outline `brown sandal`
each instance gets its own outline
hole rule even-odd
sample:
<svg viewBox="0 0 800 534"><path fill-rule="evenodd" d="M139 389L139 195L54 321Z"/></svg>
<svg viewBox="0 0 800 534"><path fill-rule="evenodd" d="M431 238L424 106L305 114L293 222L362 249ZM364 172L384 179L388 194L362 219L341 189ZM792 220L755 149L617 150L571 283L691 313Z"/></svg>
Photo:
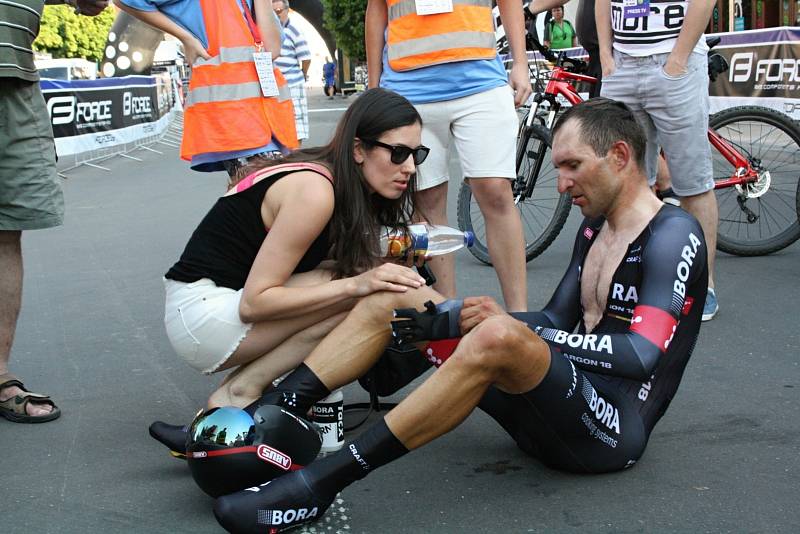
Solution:
<svg viewBox="0 0 800 534"><path fill-rule="evenodd" d="M41 423L51 421L57 418L61 415L61 411L50 398L49 396L28 391L17 377L9 373L0 375L0 390L10 387L15 386L19 387L23 392L4 401L0 401L0 415L13 422L24 423ZM52 406L52 410L50 413L38 416L32 416L27 413L27 405L30 403L41 404L48 404Z"/></svg>

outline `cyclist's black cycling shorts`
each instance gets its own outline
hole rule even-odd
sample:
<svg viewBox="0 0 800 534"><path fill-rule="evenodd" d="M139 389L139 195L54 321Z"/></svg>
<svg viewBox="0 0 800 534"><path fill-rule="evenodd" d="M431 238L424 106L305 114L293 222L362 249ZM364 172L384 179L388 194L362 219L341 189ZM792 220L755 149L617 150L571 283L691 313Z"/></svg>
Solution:
<svg viewBox="0 0 800 534"><path fill-rule="evenodd" d="M552 468L581 473L596 473L620 470L634 464L645 450L647 434L636 404L624 393L615 389L601 376L581 371L559 352L551 347L551 363L549 371L539 386L524 394L507 394L493 387L488 389L479 406L500 423L515 440L520 448Z"/></svg>

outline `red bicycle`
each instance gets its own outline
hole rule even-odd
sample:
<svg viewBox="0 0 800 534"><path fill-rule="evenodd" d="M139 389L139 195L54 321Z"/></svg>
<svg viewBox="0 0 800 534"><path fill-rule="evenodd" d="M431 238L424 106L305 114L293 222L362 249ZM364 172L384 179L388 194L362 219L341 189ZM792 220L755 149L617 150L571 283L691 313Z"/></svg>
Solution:
<svg viewBox="0 0 800 534"><path fill-rule="evenodd" d="M740 106L723 110L710 116L708 137L712 147L715 186L719 207L717 250L741 256L765 255L782 249L800 239L800 129L790 117L772 109L759 106ZM551 128L565 104L574 105L583 101L575 83L595 84L596 78L585 75L586 63L579 59L567 57L563 52L556 56L531 37L528 42L554 65L547 75L533 79L536 89L529 108L525 110L519 129L516 156L517 177L512 186L516 206L520 211L526 238L526 257L528 262L544 251L559 234L569 214L571 203L568 195L557 192L557 171L550 160ZM480 261L491 264L486 241L485 222L466 181L461 188L458 201L458 222L460 229L474 232L476 244L468 250ZM727 61L717 53L709 56L709 74L712 81L728 68ZM532 68L531 73L543 71ZM708 43L712 47L720 41Z"/></svg>

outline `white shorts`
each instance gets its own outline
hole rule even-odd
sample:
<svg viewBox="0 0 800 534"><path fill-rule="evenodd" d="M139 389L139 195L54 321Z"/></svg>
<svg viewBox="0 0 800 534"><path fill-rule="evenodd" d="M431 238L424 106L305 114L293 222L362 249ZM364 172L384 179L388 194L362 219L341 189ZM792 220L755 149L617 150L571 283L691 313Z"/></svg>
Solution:
<svg viewBox="0 0 800 534"><path fill-rule="evenodd" d="M513 94L510 86L504 85L490 90L454 100L414 105L423 119L422 144L431 149L428 158L417 170L418 190L424 190L449 181L448 156L452 145L456 149L465 177L470 178L502 177L512 179L516 178L515 163L516 141L518 119L514 106Z"/></svg>
<svg viewBox="0 0 800 534"><path fill-rule="evenodd" d="M218 370L236 350L251 328L253 324L243 323L239 316L239 307L242 291L218 286L210 279L204 278L192 283L186 283L164 278L166 295L165 308L165 324L167 335L176 353L194 368L206 374L210 374Z"/></svg>

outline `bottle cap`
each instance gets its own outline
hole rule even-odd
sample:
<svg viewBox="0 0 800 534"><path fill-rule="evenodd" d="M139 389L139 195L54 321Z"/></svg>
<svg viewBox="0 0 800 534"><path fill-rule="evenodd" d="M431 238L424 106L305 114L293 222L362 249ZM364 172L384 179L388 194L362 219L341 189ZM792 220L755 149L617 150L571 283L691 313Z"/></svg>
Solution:
<svg viewBox="0 0 800 534"><path fill-rule="evenodd" d="M474 243L474 233L470 231L465 231L464 234L464 242L466 247L472 247Z"/></svg>

